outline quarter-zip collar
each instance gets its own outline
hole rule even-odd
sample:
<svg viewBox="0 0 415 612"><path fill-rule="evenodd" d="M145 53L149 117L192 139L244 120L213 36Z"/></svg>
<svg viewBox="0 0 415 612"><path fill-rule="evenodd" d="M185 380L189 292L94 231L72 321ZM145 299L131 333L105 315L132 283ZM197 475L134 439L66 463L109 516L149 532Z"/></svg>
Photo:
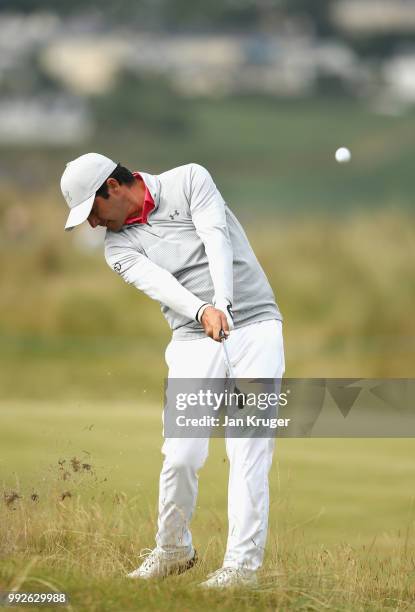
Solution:
<svg viewBox="0 0 415 612"><path fill-rule="evenodd" d="M140 214L136 219L130 217L130 222L124 223L124 227L131 225L138 224L151 225L148 220L151 215L158 207L160 200L161 183L159 178L155 175L144 172L137 171L133 172L134 176L142 179L146 188L146 193L145 197L146 199L143 209L150 200L152 207L143 221Z"/></svg>
<svg viewBox="0 0 415 612"><path fill-rule="evenodd" d="M154 201L154 210L158 208L160 199L161 183L158 176L149 174L145 172L138 171L150 193Z"/></svg>
<svg viewBox="0 0 415 612"><path fill-rule="evenodd" d="M148 188L139 172L133 172L133 175L136 181L142 183L144 190L144 199L141 212L136 211L127 217L124 222L125 225L140 224L146 224L149 214L154 210L155 206L154 199L151 194Z"/></svg>
<svg viewBox="0 0 415 612"><path fill-rule="evenodd" d="M133 173L136 178L141 178L143 181L146 188L145 200L142 214L135 217L132 214L123 227L130 225L136 224L146 224L150 225L147 218L151 216L152 212L158 208L160 197L160 181L157 176L143 172L137 171ZM148 210L149 206L151 210ZM146 210L148 211L146 215Z"/></svg>

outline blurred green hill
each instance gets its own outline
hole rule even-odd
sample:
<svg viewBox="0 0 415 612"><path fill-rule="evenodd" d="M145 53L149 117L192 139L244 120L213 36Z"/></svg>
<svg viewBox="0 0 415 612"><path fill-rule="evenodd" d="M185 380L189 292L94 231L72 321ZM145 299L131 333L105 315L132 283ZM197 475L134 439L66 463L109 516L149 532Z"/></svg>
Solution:
<svg viewBox="0 0 415 612"><path fill-rule="evenodd" d="M1 177L0 200L1 211L7 207L10 190L26 198L51 196L56 200L65 221L58 182L66 162L89 150L101 151L131 168L155 173L193 161L206 165L214 176L218 186L231 207L248 215L254 201L255 211L266 210L266 214L332 212L344 214L357 209L391 207L413 207L413 160L415 156L415 113L392 117L379 116L354 101L334 97L292 101L247 97L230 99L189 101L172 98L155 110L151 98L145 104L147 116L141 113L143 106L137 103L136 115L128 105L129 120L127 125L117 113L117 104L108 103L101 107L101 120L95 137L90 139L81 147L64 148L14 147L0 148ZM352 164L340 165L334 161L334 152L340 146L350 147L353 157ZM184 111L175 115L178 122L169 127L160 118L168 119L167 105L182 105Z"/></svg>

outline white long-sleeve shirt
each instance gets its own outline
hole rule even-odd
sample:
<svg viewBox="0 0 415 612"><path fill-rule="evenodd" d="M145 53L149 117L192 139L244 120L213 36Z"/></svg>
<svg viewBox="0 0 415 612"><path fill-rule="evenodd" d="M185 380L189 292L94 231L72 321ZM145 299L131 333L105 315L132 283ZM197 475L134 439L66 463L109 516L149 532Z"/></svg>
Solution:
<svg viewBox="0 0 415 612"><path fill-rule="evenodd" d="M232 302L236 328L257 321L275 318L282 319L276 304L272 290L259 264L239 223L224 201L211 176L204 167L193 163L170 170L157 176L139 172L153 198L155 207L144 224L124 225L120 232L107 231L105 242L105 255L107 262L123 279L159 302L176 339L189 339L205 336L204 331L196 316L201 306L206 303Z"/></svg>

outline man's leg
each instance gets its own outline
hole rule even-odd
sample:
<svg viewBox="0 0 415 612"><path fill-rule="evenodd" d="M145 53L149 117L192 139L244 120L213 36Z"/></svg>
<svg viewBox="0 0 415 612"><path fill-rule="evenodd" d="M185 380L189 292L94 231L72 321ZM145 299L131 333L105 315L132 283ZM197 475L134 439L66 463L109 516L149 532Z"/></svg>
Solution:
<svg viewBox="0 0 415 612"><path fill-rule="evenodd" d="M160 476L158 530L156 537L157 546L167 552L190 552L192 548L192 540L189 525L195 507L198 489L198 470L203 466L208 454L209 438L166 438L161 451L165 457ZM171 341L166 350L166 361L169 368L168 378L225 378L225 367L220 344L208 338L186 341Z"/></svg>
<svg viewBox="0 0 415 612"><path fill-rule="evenodd" d="M158 530L156 537L157 546L167 552L190 552L192 548L192 539L189 527L195 506L198 492L198 471L203 466L208 454L208 438L166 438L161 451L165 457L160 475Z"/></svg>
<svg viewBox="0 0 415 612"><path fill-rule="evenodd" d="M272 462L275 438L228 438L225 443L230 464L228 498L229 529L227 547L223 567L245 568L251 570L257 570L262 565L268 525L269 499L268 475ZM285 369L282 328L281 321L272 320L254 324L233 331L227 345L234 372L235 378L264 378L281 379Z"/></svg>

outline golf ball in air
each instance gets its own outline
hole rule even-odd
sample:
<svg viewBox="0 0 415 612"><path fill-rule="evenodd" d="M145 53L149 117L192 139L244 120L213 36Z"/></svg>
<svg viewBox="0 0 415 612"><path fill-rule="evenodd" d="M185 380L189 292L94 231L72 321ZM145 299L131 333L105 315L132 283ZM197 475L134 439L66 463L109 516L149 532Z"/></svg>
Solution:
<svg viewBox="0 0 415 612"><path fill-rule="evenodd" d="M348 163L351 159L351 153L349 149L345 147L341 147L336 150L335 154L335 158L338 163Z"/></svg>

